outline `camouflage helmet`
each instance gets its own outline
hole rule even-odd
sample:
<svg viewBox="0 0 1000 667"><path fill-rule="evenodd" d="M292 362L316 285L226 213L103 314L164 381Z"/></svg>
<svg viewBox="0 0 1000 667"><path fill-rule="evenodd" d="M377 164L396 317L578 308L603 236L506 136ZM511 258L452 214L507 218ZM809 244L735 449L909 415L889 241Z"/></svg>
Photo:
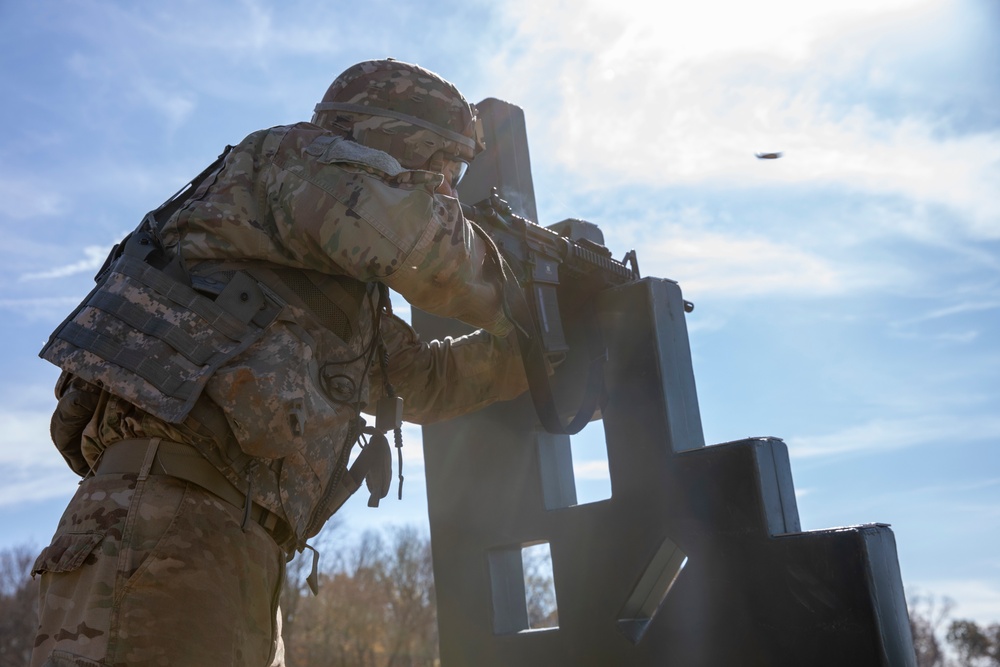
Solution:
<svg viewBox="0 0 1000 667"><path fill-rule="evenodd" d="M350 128L354 140L364 145L387 152L407 168L421 168L438 150L453 159L468 163L484 148L482 130L473 105L469 104L454 85L435 74L416 65L390 59L361 62L349 68L334 80L321 101L316 106L312 122L330 130Z"/></svg>

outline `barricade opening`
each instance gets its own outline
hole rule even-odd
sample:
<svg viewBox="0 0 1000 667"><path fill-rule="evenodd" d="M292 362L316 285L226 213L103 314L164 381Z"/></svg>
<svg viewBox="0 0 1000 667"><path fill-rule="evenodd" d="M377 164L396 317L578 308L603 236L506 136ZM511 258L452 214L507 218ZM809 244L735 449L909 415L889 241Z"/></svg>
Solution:
<svg viewBox="0 0 1000 667"><path fill-rule="evenodd" d="M677 578L688 562L688 558L672 540L666 537L643 573L619 615L618 625L623 634L634 643L638 643L665 599Z"/></svg>
<svg viewBox="0 0 1000 667"><path fill-rule="evenodd" d="M547 510L554 510L608 500L613 495L608 460L608 453L603 424L595 420L574 436L554 435L540 430L535 432L544 503Z"/></svg>
<svg viewBox="0 0 1000 667"><path fill-rule="evenodd" d="M608 460L608 450L602 421L593 421L578 433L570 437L577 500L576 504L580 505L608 500L612 497L612 486Z"/></svg>
<svg viewBox="0 0 1000 667"><path fill-rule="evenodd" d="M548 541L531 544L493 549L488 552L488 557L493 613L494 634L501 635L537 630L550 630L558 628L558 605L555 592L551 553Z"/></svg>
<svg viewBox="0 0 1000 667"><path fill-rule="evenodd" d="M547 541L536 545L523 547L521 551L525 590L525 599L528 617L528 624L530 629L558 628L558 607L554 583L554 577L550 546Z"/></svg>

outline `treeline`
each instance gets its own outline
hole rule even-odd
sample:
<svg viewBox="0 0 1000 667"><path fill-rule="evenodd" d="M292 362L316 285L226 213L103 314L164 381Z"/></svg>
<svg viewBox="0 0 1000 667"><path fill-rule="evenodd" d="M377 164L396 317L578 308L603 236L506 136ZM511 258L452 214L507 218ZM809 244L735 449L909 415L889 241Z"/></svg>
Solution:
<svg viewBox="0 0 1000 667"><path fill-rule="evenodd" d="M38 582L31 579L29 575L37 554L35 549L25 546L21 546L0 551L0 667L22 667L28 665L37 625Z"/></svg>
<svg viewBox="0 0 1000 667"><path fill-rule="evenodd" d="M291 667L326 665L333 667L432 667L439 664L433 577L429 538L414 527L395 528L381 532L369 531L358 537L349 536L335 524L322 533L314 545L321 555L318 573L318 595L313 596L305 582L312 568L312 552L307 551L291 561L281 599L286 666ZM38 579L32 580L29 573L39 549L24 546L0 551L0 667L27 667L37 626Z"/></svg>
<svg viewBox="0 0 1000 667"><path fill-rule="evenodd" d="M432 667L439 664L434 585L429 537L414 527L393 528L382 532L369 531L353 539L336 523L323 532L315 544L320 553L318 596L311 593L305 581L312 568L311 551L291 561L281 601L287 667L326 665L337 667ZM1000 623L982 626L970 620L951 618L952 602L913 592L907 597L918 667L1000 667ZM0 667L20 667L28 665L36 627L38 583L28 576L38 549L23 546L0 551ZM550 572L542 562L525 563L529 615L533 628L557 625Z"/></svg>
<svg viewBox="0 0 1000 667"><path fill-rule="evenodd" d="M281 601L287 667L301 667L320 664L335 667L427 667L439 665L436 604L429 537L413 527L393 528L383 532L367 531L351 547L338 544L343 533L337 527L325 530L316 543L322 555L318 594L313 595L305 582L313 564L311 553L306 551L291 562ZM531 627L551 627L559 624L549 562L542 554L528 553L524 563L527 611Z"/></svg>
<svg viewBox="0 0 1000 667"><path fill-rule="evenodd" d="M326 530L315 545L321 555L318 593L314 596L305 582L312 568L312 554L308 550L291 561L281 600L286 664L290 667L325 665L337 667L430 667L439 664L434 583L429 539L412 526L380 532L367 531L351 546L338 545L341 530Z"/></svg>
<svg viewBox="0 0 1000 667"><path fill-rule="evenodd" d="M911 591L908 595L908 612L918 667L1000 667L1000 622L981 626L973 621L965 619L953 619L950 615L955 603L948 598L937 598L931 595Z"/></svg>

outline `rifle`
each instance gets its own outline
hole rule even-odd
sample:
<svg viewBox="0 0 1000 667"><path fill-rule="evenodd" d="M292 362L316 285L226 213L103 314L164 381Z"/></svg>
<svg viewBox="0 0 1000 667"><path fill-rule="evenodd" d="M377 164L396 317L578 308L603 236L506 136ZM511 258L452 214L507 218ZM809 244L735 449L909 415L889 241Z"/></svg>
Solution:
<svg viewBox="0 0 1000 667"><path fill-rule="evenodd" d="M504 276L506 308L514 324L533 402L543 427L551 433L574 435L592 419L603 391L603 363L607 354L600 340L594 307L597 292L638 280L640 276L635 250L630 250L621 261L614 260L595 224L571 219L546 228L515 214L494 188L490 196L475 205L462 205L464 216L484 232L496 247ZM572 327L585 327L588 331L582 353L589 355L586 385L580 406L568 424L564 423L556 407L548 372L549 364L561 361L569 351L564 320ZM693 309L686 301L685 310Z"/></svg>
<svg viewBox="0 0 1000 667"><path fill-rule="evenodd" d="M574 288L575 293L586 292L592 295L604 288L625 284L640 279L635 250L631 250L621 262L613 259L610 250L594 239L601 237L596 225L578 220L567 220L551 228L543 227L514 213L508 203L500 198L495 187L489 197L474 205L462 205L464 217L480 226L492 240L510 268L514 278L524 291L536 327L529 322L516 322L519 326L528 330L536 329L544 352L548 357L568 352L559 304L559 296L566 298L566 290L559 287Z"/></svg>

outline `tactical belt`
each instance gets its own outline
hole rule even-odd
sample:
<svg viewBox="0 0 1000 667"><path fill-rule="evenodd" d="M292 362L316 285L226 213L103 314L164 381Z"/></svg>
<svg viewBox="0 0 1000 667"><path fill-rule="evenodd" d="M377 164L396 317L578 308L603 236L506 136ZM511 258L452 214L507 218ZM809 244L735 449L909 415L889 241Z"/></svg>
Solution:
<svg viewBox="0 0 1000 667"><path fill-rule="evenodd" d="M120 474L141 474L166 475L192 483L210 492L237 508L244 511L244 527L249 519L258 523L281 545L290 535L290 530L286 522L263 506L251 501L240 491L192 445L155 438L138 438L118 441L107 447L102 454L95 470L95 475ZM151 452L153 456L152 461L146 460Z"/></svg>

